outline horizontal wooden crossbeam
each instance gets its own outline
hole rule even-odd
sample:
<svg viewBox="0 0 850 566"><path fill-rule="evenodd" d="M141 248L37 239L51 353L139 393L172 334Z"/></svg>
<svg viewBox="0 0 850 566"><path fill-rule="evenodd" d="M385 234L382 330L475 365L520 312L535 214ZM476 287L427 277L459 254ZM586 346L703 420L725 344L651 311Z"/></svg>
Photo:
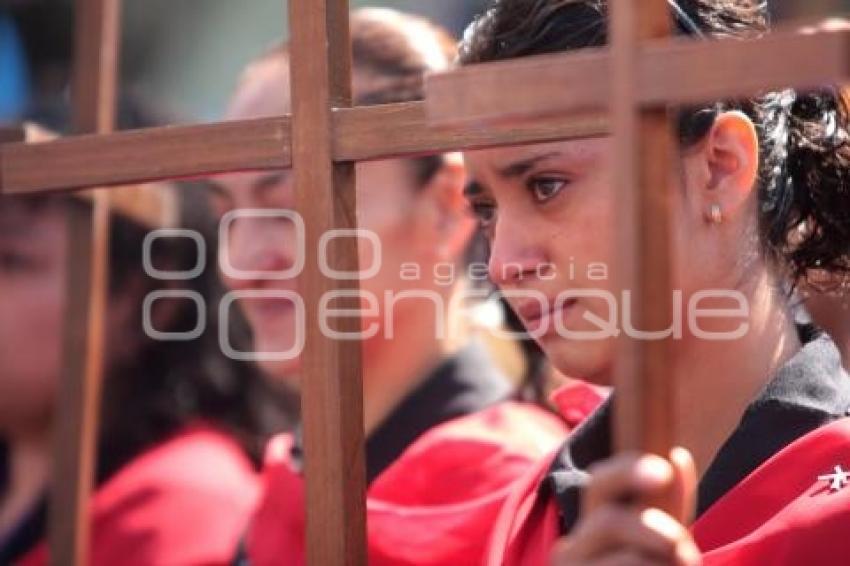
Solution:
<svg viewBox="0 0 850 566"><path fill-rule="evenodd" d="M110 219L109 193L95 190L93 207L69 207L67 215L68 266L65 287L68 300L63 319L64 330L62 370L56 393L57 403L52 420L52 476L48 523L48 540L50 548L50 564L82 566L89 564L92 527L90 503L97 469L103 376L105 367L109 279ZM105 134L115 130L116 98L120 38L121 0L77 0L75 6L74 59L71 88L73 129L82 134Z"/></svg>
<svg viewBox="0 0 850 566"><path fill-rule="evenodd" d="M289 162L290 120L274 119L192 126L155 128L100 135L84 135L35 144L9 144L0 148L0 190L6 194L19 194L131 183L192 176L234 170L273 168Z"/></svg>
<svg viewBox="0 0 850 566"><path fill-rule="evenodd" d="M361 161L475 149L605 135L609 130L608 119L600 113L591 113L553 118L544 123L481 128L434 127L429 121L425 111L424 103L416 102L339 110L336 112L335 153L337 160L346 161L350 160Z"/></svg>
<svg viewBox="0 0 850 566"><path fill-rule="evenodd" d="M807 88L850 79L850 31L833 31L807 35L790 32L778 32L757 40L693 40L684 38L650 42L637 60L636 102L645 106L694 103L747 96L777 88ZM566 54L546 55L471 66L454 71L429 76L426 86L429 116L434 124L455 127L462 124L497 124L519 119L535 119L572 112L607 110L612 98L611 57L607 48L594 48ZM534 88L517 89L515 85L534 85Z"/></svg>
<svg viewBox="0 0 850 566"><path fill-rule="evenodd" d="M21 142L25 140L25 133L24 128L12 126L4 126L0 128L0 144L7 144ZM0 173L3 169L3 160L2 145L0 145ZM0 179L0 187L2 187L2 179ZM0 189L0 193L2 193L2 189Z"/></svg>
<svg viewBox="0 0 850 566"><path fill-rule="evenodd" d="M335 110L334 115L335 161L358 161L599 135L610 131L605 111L609 100L609 55L604 48L580 53L542 56L474 66L428 78L428 104L419 102ZM286 116L257 120L145 129L100 136L81 136L38 144L7 143L0 150L0 190L5 194L21 194L199 176L238 170L290 168L291 119ZM837 31L805 36L782 32L757 41L691 41L683 39L649 46L640 61L638 96L642 104L687 103L748 95L759 90L789 86L803 88L850 78L850 31ZM515 84L533 84L535 89L515 89ZM776 53L790 47L791 56L777 57ZM542 120L516 123L517 118ZM700 68L698 76L689 70Z"/></svg>
<svg viewBox="0 0 850 566"><path fill-rule="evenodd" d="M92 186L105 186L197 176L241 170L260 170L291 167L291 118L284 117L201 125L154 128L122 132L108 135L72 137L39 144L8 144L0 148L0 192L7 194L23 194L48 191L65 191ZM336 161L358 161L543 141L600 135L608 131L607 118L597 113L550 120L545 123L487 129L455 128L436 128L429 126L423 102L335 110L334 115L334 156Z"/></svg>

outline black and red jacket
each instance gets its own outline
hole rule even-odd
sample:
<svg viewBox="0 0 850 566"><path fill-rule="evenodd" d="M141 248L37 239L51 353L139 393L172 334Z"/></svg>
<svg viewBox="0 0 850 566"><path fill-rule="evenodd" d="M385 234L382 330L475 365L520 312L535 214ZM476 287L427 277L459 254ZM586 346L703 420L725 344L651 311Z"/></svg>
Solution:
<svg viewBox="0 0 850 566"><path fill-rule="evenodd" d="M822 337L808 343L778 373L746 410L736 430L725 442L699 483L697 518L691 530L704 556L705 565L825 565L850 563L850 486L832 490L829 479L819 479L840 469L850 471L850 407L850 378L841 366L838 351L828 338ZM587 480L586 467L611 455L610 403L606 403L579 428L560 451L539 463L509 499L498 520L488 550L487 565L512 566L546 564L557 538L568 535L578 519L580 492Z"/></svg>

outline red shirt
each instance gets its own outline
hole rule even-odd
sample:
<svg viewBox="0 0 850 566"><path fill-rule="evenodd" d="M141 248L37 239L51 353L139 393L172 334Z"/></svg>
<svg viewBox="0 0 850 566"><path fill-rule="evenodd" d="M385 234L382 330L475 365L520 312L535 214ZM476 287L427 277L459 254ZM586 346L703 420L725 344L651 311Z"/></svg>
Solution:
<svg viewBox="0 0 850 566"><path fill-rule="evenodd" d="M835 466L841 466L844 471L850 470L850 419L842 419L806 435L777 454L720 499L692 527L692 532L703 554L703 562L706 566L721 565L816 565L821 566L847 564L850 556L850 538L847 534L850 523L850 486L832 492L828 480L818 480L821 475L834 473ZM490 545L487 562L491 566L516 566L548 563L550 553L559 536L557 507L552 499L542 497L538 488L552 463L550 457L524 479L520 488L511 496L501 514Z"/></svg>
<svg viewBox="0 0 850 566"><path fill-rule="evenodd" d="M850 563L850 474L841 475L850 469L850 419L842 418L850 413L850 379L842 369L837 351L828 339L821 338L805 345L776 375L744 413L737 429L727 440L700 481L700 516L692 526L692 533L702 552L705 565L825 565ZM487 553L488 566L513 566L547 564L554 544L576 513L574 499L565 497L576 493L579 483L556 486L558 470L569 472L560 479L571 483L570 468L580 469L606 456L604 419L605 407L571 438L563 449L543 460L519 482L500 513ZM832 477L821 479L837 472L836 489L831 489ZM559 508L557 489L563 490ZM540 489L545 480L548 488ZM593 449L595 456L586 456Z"/></svg>
<svg viewBox="0 0 850 566"><path fill-rule="evenodd" d="M90 563L95 566L160 566L228 564L234 555L240 538L258 501L258 478L242 449L228 436L209 428L198 427L189 429L137 457L107 481L94 495L92 503L92 537ZM41 544L19 563L25 566L47 565L47 545Z"/></svg>
<svg viewBox="0 0 850 566"><path fill-rule="evenodd" d="M517 482L546 454L554 450L567 435L568 427L562 420L538 407L526 403L504 402L485 410L438 425L421 436L369 486L367 501L369 560L372 566L402 565L433 566L480 564L489 535L501 508ZM264 474L265 494L247 541L247 552L253 566L304 564L304 491L302 479L290 462L291 436L281 436L270 445ZM598 392L581 383L579 397L591 411L602 400Z"/></svg>

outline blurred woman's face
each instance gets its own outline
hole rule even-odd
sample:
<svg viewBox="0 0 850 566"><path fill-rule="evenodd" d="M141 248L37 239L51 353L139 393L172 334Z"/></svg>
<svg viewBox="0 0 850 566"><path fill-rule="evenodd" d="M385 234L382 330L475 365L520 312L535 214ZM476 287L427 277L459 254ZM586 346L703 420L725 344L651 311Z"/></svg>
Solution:
<svg viewBox="0 0 850 566"><path fill-rule="evenodd" d="M255 276L262 272L284 271L294 266L299 258L314 262L317 251L300 249L293 220L282 215L264 216L268 212L295 211L292 171L229 174L217 176L212 183L215 205L222 219L238 212L220 244L223 262L236 269L223 269L223 282L232 290L249 296L238 301L252 329L254 337L253 354L288 352L298 345L299 324L291 301L283 297L296 291L294 278L272 279ZM377 299L366 306L362 324L376 334L363 342L365 374L393 347L385 339L384 325L390 320L396 327L410 323L409 309L435 309L430 298L405 299L394 303L389 317L383 311L385 291L398 293L423 285L402 274L404 263L420 266L424 278L429 277L431 265L437 262L434 230L428 224L438 206L438 196L418 190L414 168L409 160L396 159L357 164L357 206L358 226L374 233L381 245L381 257L375 257L375 247L364 238L359 238L360 262L364 270L380 260L376 275L361 281L361 289ZM284 58L273 58L253 65L239 88L228 112L228 118L244 120L290 113L288 64ZM277 359L260 359L261 366L273 377L286 379L296 378L301 363L297 357L279 355ZM383 87L383 77L355 71L355 91L374 92ZM258 290L267 298L255 298Z"/></svg>
<svg viewBox="0 0 850 566"><path fill-rule="evenodd" d="M297 319L293 301L285 296L297 293L295 278L275 279L261 277L261 273L282 272L292 268L299 260L315 262L316 250L307 250L298 236L295 223L289 215L294 214L295 201L291 170L277 173L238 173L218 176L212 183L214 205L227 228L222 234L225 238L220 244L223 262L230 267L221 272L225 285L241 297L237 303L249 322L254 338L253 351L266 371L279 378L289 379L296 378L301 363L297 356L280 356L271 360L264 354L289 352L297 346L304 322ZM377 298L377 311L363 317L363 327L378 328L375 338L383 336L384 312L380 309L385 291L399 292L407 283L401 280L402 263L432 261L421 256L428 251L411 223L416 195L411 164L402 159L359 164L357 170L357 194L358 226L374 234L381 245L380 256L367 238L358 238L361 270L378 264L377 274L360 282L362 291ZM381 340L371 339L364 343L364 362L368 365L380 347ZM397 303L393 316L403 316L406 301Z"/></svg>
<svg viewBox="0 0 850 566"><path fill-rule="evenodd" d="M61 365L66 264L68 250L65 207L49 202L35 209L31 203L15 200L0 201L0 433L44 425L49 419Z"/></svg>

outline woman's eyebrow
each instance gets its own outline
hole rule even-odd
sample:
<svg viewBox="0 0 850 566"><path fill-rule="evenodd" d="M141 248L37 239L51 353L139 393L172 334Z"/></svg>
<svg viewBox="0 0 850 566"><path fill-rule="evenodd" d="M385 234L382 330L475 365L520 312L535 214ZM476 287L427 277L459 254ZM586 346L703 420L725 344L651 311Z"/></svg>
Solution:
<svg viewBox="0 0 850 566"><path fill-rule="evenodd" d="M203 187L216 196L220 198L229 198L229 194L227 190L221 183L210 178L206 178L201 181L203 185Z"/></svg>
<svg viewBox="0 0 850 566"><path fill-rule="evenodd" d="M561 152L555 151L528 157L510 164L504 167L500 168L497 172L500 177L507 179L519 177L525 174L530 170L538 163L554 157L560 156Z"/></svg>
<svg viewBox="0 0 850 566"><path fill-rule="evenodd" d="M291 170L279 170L263 176L254 181L252 185L252 190L256 196L261 197L265 193L277 188L288 179L291 174Z"/></svg>
<svg viewBox="0 0 850 566"><path fill-rule="evenodd" d="M290 174L290 170L280 170L262 176L251 183L251 190L258 197L263 195L263 193L275 188L287 179ZM211 178L207 178L202 181L208 190L220 197L230 199L231 196L224 184Z"/></svg>

